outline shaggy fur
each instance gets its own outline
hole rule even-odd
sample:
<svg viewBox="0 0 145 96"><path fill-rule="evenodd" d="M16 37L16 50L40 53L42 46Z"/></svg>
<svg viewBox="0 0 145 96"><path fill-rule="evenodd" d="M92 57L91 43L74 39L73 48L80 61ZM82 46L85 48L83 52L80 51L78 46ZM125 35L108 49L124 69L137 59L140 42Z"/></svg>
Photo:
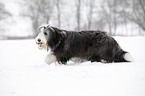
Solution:
<svg viewBox="0 0 145 96"><path fill-rule="evenodd" d="M105 32L99 31L91 31L89 30L85 31L81 31L77 32L73 31L62 30L58 28L54 27L47 26L46 28L45 26L43 32L48 34L45 37L47 41L47 46L51 48L52 53L56 56L56 60L60 63L65 64L72 58L79 58L84 59L88 61L95 62L103 62L107 63L114 62L130 62L126 60L125 61L124 57L127 52L122 50L117 42L112 37L108 36Z"/></svg>

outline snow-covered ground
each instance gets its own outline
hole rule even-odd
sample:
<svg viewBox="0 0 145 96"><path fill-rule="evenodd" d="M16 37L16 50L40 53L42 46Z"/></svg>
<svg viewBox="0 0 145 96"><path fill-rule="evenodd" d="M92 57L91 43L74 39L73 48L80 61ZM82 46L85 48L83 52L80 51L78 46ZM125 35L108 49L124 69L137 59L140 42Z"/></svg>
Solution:
<svg viewBox="0 0 145 96"><path fill-rule="evenodd" d="M0 41L0 96L145 96L145 55L144 57L145 51L145 37L114 37L119 43L123 49L130 52L135 61L131 63L116 63L104 64L95 62L95 63L86 62L81 64L74 64L70 62L68 65L48 65L44 63L44 58L47 53L48 52L44 51L38 50L34 40L18 40L4 41Z"/></svg>

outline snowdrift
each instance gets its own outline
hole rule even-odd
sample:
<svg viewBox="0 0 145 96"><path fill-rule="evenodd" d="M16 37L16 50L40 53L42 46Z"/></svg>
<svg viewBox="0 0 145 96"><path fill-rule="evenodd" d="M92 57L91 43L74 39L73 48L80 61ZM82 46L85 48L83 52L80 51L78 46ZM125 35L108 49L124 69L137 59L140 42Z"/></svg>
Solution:
<svg viewBox="0 0 145 96"><path fill-rule="evenodd" d="M45 64L44 59L48 52L38 50L37 46L34 40L14 40L0 41L0 96L145 96L145 55L144 57L145 51L145 37L114 37L118 42L122 48L130 53L134 59L134 62L128 63L112 63L106 64L94 62L95 63L87 62L79 64L75 64L71 62L67 65L50 65Z"/></svg>

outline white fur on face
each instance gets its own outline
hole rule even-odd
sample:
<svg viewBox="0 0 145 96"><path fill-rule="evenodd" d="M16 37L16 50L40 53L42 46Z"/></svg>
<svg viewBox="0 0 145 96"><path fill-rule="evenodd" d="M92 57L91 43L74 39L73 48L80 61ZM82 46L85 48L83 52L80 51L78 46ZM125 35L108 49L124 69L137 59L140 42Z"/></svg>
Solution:
<svg viewBox="0 0 145 96"><path fill-rule="evenodd" d="M40 32L36 38L35 39L36 44L38 44L38 48L41 49L43 48L41 48L42 46L45 50L47 47L47 40L45 36L43 31L44 29L45 28L41 28ZM39 43L39 38L41 41ZM39 44L40 43L42 44Z"/></svg>
<svg viewBox="0 0 145 96"><path fill-rule="evenodd" d="M41 43L46 44L47 42L46 37L45 39L44 31L43 33L44 28L41 28L41 30L37 37L35 39L36 43L40 43L38 41L39 38L41 41Z"/></svg>

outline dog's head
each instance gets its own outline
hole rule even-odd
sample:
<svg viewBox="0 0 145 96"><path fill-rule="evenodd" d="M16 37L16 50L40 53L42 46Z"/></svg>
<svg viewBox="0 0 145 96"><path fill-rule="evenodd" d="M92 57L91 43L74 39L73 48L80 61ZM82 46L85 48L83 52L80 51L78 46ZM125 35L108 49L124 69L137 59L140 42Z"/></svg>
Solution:
<svg viewBox="0 0 145 96"><path fill-rule="evenodd" d="M51 33L55 31L51 26L47 25L48 26L43 26L39 27L38 32L39 33L35 39L36 44L38 44L38 48L41 49L47 49L48 47L48 42L50 38Z"/></svg>

